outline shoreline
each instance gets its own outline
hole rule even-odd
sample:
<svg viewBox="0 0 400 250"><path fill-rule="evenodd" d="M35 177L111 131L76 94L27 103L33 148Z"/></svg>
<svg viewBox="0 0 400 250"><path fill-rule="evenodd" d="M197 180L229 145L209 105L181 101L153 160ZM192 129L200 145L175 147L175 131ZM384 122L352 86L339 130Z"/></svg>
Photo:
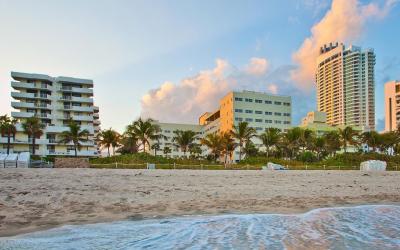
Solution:
<svg viewBox="0 0 400 250"><path fill-rule="evenodd" d="M319 208L341 207L363 205L400 205L400 172L367 173L358 171L275 171L248 171L166 170L116 170L80 169L0 169L0 188L5 191L0 194L0 237L7 237L55 228L65 225L77 225L132 220L167 218L202 215L208 216L228 214L287 214L302 213Z"/></svg>

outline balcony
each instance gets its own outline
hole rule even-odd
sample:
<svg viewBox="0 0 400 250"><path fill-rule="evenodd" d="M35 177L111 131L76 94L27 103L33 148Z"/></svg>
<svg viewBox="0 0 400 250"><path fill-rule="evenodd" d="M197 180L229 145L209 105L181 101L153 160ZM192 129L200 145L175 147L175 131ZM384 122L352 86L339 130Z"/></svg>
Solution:
<svg viewBox="0 0 400 250"><path fill-rule="evenodd" d="M11 83L11 87L18 90L23 89L34 89L35 87L36 86L32 83L22 82L18 82L12 81Z"/></svg>
<svg viewBox="0 0 400 250"><path fill-rule="evenodd" d="M38 99L50 99L51 97L51 95L45 94L34 94L34 97Z"/></svg>
<svg viewBox="0 0 400 250"><path fill-rule="evenodd" d="M59 90L62 92L72 93L70 92L78 93L89 94L93 95L93 89L89 88L69 87L71 86L62 86Z"/></svg>
<svg viewBox="0 0 400 250"><path fill-rule="evenodd" d="M35 104L34 103L20 102L11 102L11 106L16 109L25 108L35 108Z"/></svg>
<svg viewBox="0 0 400 250"><path fill-rule="evenodd" d="M96 125L100 125L101 124L100 120L93 120L93 124Z"/></svg>
<svg viewBox="0 0 400 250"><path fill-rule="evenodd" d="M94 113L93 116L95 119L99 119L99 114L98 113Z"/></svg>
<svg viewBox="0 0 400 250"><path fill-rule="evenodd" d="M93 99L88 97L82 97L66 96L62 96L60 99L60 101L70 101L74 102L89 103L93 103Z"/></svg>
<svg viewBox="0 0 400 250"><path fill-rule="evenodd" d="M59 106L58 109L63 110L67 110L81 112L91 112L89 113L93 112L93 107L89 107L77 106L66 105L62 106Z"/></svg>
<svg viewBox="0 0 400 250"><path fill-rule="evenodd" d="M79 116L73 115L72 118L73 120L78 121L93 121L93 117L91 116Z"/></svg>
<svg viewBox="0 0 400 250"><path fill-rule="evenodd" d="M35 113L27 112L13 112L12 111L11 116L18 119L19 117L19 119L22 118L27 118L35 116Z"/></svg>
<svg viewBox="0 0 400 250"><path fill-rule="evenodd" d="M36 95L32 93L16 92L11 92L11 94L12 98L17 99L33 99L35 96Z"/></svg>

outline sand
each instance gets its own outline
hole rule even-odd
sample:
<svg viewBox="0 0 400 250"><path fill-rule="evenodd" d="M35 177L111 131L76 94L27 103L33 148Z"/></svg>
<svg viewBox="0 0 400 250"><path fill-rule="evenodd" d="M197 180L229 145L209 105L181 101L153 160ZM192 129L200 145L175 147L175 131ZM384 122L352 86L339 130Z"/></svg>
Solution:
<svg viewBox="0 0 400 250"><path fill-rule="evenodd" d="M314 208L366 204L398 204L400 200L400 172L367 173L358 171L214 171L188 170L134 170L90 169L0 169L0 236L7 236L55 227L66 224L77 224L129 219L200 214L237 213L300 213Z"/></svg>

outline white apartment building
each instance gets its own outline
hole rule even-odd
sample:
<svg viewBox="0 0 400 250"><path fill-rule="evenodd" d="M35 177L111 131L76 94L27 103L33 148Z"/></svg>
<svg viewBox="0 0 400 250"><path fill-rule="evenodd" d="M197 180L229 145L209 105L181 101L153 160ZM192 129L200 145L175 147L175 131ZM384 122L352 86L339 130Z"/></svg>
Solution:
<svg viewBox="0 0 400 250"><path fill-rule="evenodd" d="M374 98L375 82L374 75L375 55L373 49L362 50L361 47L351 46L347 49L344 44L332 44L322 46L317 60L316 75L317 99L317 110L327 114L327 123L334 126L341 125L361 127L365 130L375 130L375 102Z"/></svg>
<svg viewBox="0 0 400 250"><path fill-rule="evenodd" d="M250 127L254 127L259 135L267 128L271 127L278 128L283 132L292 127L291 112L291 96L286 96L272 95L270 94L250 91L234 92L229 93L219 101L219 109L213 112L207 112L199 117L199 124L156 123L160 126L163 136L167 136L167 140L161 141L159 154L165 156L162 151L165 146L170 147L174 152L168 156L176 157L180 157L184 155L179 149L173 146L172 137L173 139L173 131L178 130L191 130L197 132L200 138L205 137L207 134L225 132L232 130L240 122L244 121L249 123ZM262 147L261 141L255 137L253 141L258 147ZM238 159L239 154L238 148L234 154L234 160ZM207 152L207 147L202 147L204 156Z"/></svg>
<svg viewBox="0 0 400 250"><path fill-rule="evenodd" d="M392 131L396 131L400 124L400 81L391 81L386 83L384 88L385 98L385 131L388 132Z"/></svg>
<svg viewBox="0 0 400 250"><path fill-rule="evenodd" d="M95 134L100 130L99 111L98 107L93 106L93 81L88 79L83 79L68 77L53 77L46 75L15 72L11 72L12 81L10 86L15 90L10 93L14 100L10 105L16 110L11 113L12 117L18 119L20 123L17 124L17 134L12 140L12 152L19 152L32 151L31 139L23 132L21 124L28 117L36 116L40 118L42 123L46 125L43 136L36 140L36 154L44 156L47 155L74 155L73 146L59 143L58 135L63 131L67 130L68 121L71 119L80 124L82 129L87 129L90 133L89 141L82 144L82 148L78 153L79 156L94 156L98 155L97 146L94 141ZM0 142L2 145L1 150L5 149L7 138L1 137Z"/></svg>

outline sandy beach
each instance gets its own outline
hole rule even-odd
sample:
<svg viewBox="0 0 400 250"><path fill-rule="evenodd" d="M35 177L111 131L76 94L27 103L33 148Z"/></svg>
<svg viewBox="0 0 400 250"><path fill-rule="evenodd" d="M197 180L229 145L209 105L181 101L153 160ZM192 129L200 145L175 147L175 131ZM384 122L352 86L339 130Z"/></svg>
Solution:
<svg viewBox="0 0 400 250"><path fill-rule="evenodd" d="M320 207L343 206L362 204L391 204L400 202L400 172L369 173L357 171L286 171L282 172L260 171L208 171L186 170L123 170L101 169L0 169L0 236L7 236L55 227L65 224L78 224L130 219L198 214L239 213L297 213Z"/></svg>

